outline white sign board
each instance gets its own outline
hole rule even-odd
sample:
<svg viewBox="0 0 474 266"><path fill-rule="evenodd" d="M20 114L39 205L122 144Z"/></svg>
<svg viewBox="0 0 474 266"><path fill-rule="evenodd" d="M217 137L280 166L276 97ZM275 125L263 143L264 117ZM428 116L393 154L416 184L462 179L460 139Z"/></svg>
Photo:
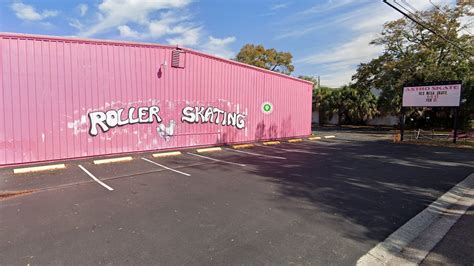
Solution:
<svg viewBox="0 0 474 266"><path fill-rule="evenodd" d="M449 85L432 85L420 86L404 87L403 96L403 107L449 107L460 106L461 84L451 84Z"/></svg>

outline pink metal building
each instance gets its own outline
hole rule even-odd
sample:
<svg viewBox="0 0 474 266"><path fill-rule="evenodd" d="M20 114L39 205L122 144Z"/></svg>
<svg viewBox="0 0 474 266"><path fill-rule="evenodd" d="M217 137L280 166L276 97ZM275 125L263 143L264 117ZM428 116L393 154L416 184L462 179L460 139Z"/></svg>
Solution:
<svg viewBox="0 0 474 266"><path fill-rule="evenodd" d="M187 49L153 44L91 40L0 33L0 165L16 164L142 151L245 142L268 139L275 139L309 135L311 131L311 108L312 84L306 81Z"/></svg>

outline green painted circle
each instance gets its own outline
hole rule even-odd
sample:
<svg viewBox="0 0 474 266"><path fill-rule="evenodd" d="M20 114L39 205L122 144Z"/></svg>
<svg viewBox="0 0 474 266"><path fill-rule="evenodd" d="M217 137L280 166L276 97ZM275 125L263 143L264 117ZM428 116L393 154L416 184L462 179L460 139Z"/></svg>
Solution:
<svg viewBox="0 0 474 266"><path fill-rule="evenodd" d="M273 112L273 105L269 102L264 102L261 107L262 108L262 112L266 114L269 114Z"/></svg>

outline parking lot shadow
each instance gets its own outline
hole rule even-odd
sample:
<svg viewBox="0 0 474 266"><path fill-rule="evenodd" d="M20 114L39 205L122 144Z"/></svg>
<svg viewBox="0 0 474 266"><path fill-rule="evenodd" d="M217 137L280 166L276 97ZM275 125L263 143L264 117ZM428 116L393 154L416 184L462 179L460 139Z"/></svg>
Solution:
<svg viewBox="0 0 474 266"><path fill-rule="evenodd" d="M374 244L383 240L390 234L467 176L474 170L473 155L472 151L464 151L438 147L423 147L395 144L384 141L353 141L349 142L340 142L336 145L328 146L321 145L305 146L306 149L329 155L312 155L297 153L287 153L287 163L276 160L256 165L255 174L265 177L266 181L278 186L278 197L269 199L282 208L300 215L301 219L308 219L316 223L323 223L327 226L343 232L345 237L364 243ZM291 201L297 201L300 207L290 206ZM318 219L323 215L330 219ZM312 210L309 214L308 207Z"/></svg>

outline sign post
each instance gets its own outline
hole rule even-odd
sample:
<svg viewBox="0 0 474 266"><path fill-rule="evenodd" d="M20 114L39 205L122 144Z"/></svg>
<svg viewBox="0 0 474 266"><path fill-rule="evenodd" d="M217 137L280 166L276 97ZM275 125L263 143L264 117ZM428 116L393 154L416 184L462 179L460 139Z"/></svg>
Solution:
<svg viewBox="0 0 474 266"><path fill-rule="evenodd" d="M458 109L460 108L456 107L454 109L454 124L453 139L453 143L456 143L457 137L458 120Z"/></svg>
<svg viewBox="0 0 474 266"><path fill-rule="evenodd" d="M462 86L462 81L445 81L441 82L411 85L413 86L407 85L403 87L402 105L401 136L401 140L403 140L403 135L405 119L405 107L454 107L454 120L453 143L456 143L458 122L458 110L460 105L460 101Z"/></svg>
<svg viewBox="0 0 474 266"><path fill-rule="evenodd" d="M403 106L401 109L402 116L401 117L400 126L401 124L400 135L400 141L403 141L404 137L405 117L406 119L405 114L405 109Z"/></svg>

